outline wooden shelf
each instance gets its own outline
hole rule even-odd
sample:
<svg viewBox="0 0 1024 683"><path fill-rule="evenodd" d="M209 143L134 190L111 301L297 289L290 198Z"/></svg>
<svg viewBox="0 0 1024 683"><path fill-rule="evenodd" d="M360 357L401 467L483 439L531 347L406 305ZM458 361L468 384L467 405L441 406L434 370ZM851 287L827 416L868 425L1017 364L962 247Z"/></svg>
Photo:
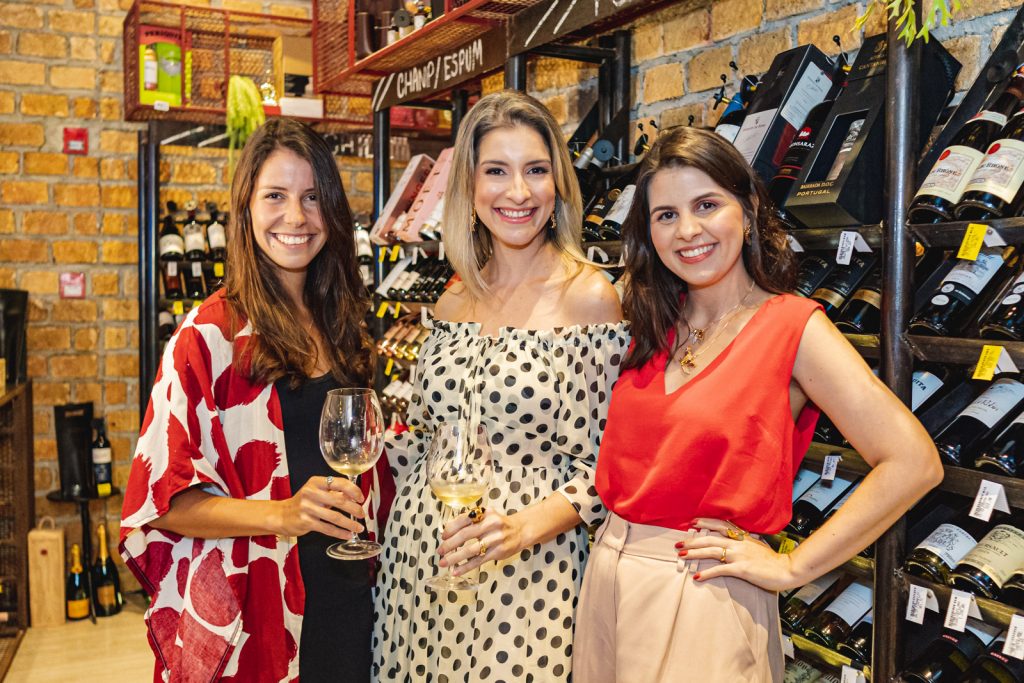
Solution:
<svg viewBox="0 0 1024 683"><path fill-rule="evenodd" d="M842 459L837 468L840 472L859 475L865 475L871 470L871 466L865 462L858 452L852 449L818 442L812 442L807 451L804 458L805 462L812 462L818 464L823 463L826 456L837 454L841 455Z"/></svg>
<svg viewBox="0 0 1024 683"><path fill-rule="evenodd" d="M959 247L963 239L964 234L970 222L953 222L924 225L910 225L909 228L926 247L955 248ZM1015 217L994 220L974 221L988 225L1008 244L1024 245L1024 217Z"/></svg>
<svg viewBox="0 0 1024 683"><path fill-rule="evenodd" d="M814 642L802 635L792 633L787 629L783 628L784 636L791 639L795 649L807 658L830 667L839 668L846 666L862 671L867 680L871 680L871 666L862 667L856 664L848 657Z"/></svg>
<svg viewBox="0 0 1024 683"><path fill-rule="evenodd" d="M920 360L941 363L966 365L971 366L976 364L983 346L988 345L998 345L1004 347L1019 367L1024 363L1024 342L1014 342L998 340L954 338L947 337L915 335L907 335L906 338L915 356Z"/></svg>
<svg viewBox="0 0 1024 683"><path fill-rule="evenodd" d="M847 231L858 231L871 248L877 250L882 248L882 229L880 225L862 225L855 226L832 228L823 228L793 229L788 231L799 243L802 248L807 251L816 251L837 250L841 233Z"/></svg>
<svg viewBox="0 0 1024 683"><path fill-rule="evenodd" d="M849 342L866 358L875 359L879 359L881 351L880 346L880 337L876 334L848 334L843 334Z"/></svg>
<svg viewBox="0 0 1024 683"><path fill-rule="evenodd" d="M1007 629L1014 614L1019 613L1024 614L1024 610L1020 610L1004 603L976 596L976 601L984 621L991 625ZM917 576L901 572L904 583L901 596L901 602L905 604L911 585L917 585L932 590L935 594L940 606L938 618L942 618L948 606L952 590L950 586L939 584Z"/></svg>
<svg viewBox="0 0 1024 683"><path fill-rule="evenodd" d="M873 581L874 577L875 564L874 559L857 555L852 558L839 567L845 571L858 577ZM798 544L806 540L803 536L783 531L778 534L775 534L764 537L764 540L776 550L784 539L789 539L794 541Z"/></svg>
<svg viewBox="0 0 1024 683"><path fill-rule="evenodd" d="M1003 475L944 464L944 477L938 488L942 490L964 496L972 499L976 496L982 481L986 480L1002 484L1006 492L1007 500L1010 506L1016 508L1024 508L1024 480Z"/></svg>

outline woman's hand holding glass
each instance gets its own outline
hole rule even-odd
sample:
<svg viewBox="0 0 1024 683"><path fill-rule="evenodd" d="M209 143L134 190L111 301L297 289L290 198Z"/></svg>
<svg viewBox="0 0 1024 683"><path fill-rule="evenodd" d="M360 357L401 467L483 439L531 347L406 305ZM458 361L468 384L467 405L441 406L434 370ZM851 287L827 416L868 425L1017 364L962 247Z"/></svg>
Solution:
<svg viewBox="0 0 1024 683"><path fill-rule="evenodd" d="M348 540L363 530L363 525L353 518L363 518L365 514L362 505L364 497L359 487L350 481L340 478L333 480L329 490L326 477L311 477L295 495L281 502L279 522L275 525L281 536L300 536L313 531L343 540Z"/></svg>
<svg viewBox="0 0 1024 683"><path fill-rule="evenodd" d="M449 568L455 576L463 575L482 566L485 562L502 560L520 552L524 545L524 534L521 522L522 515L505 515L488 509L484 514L482 521L475 522L469 518L468 514L462 514L447 524L442 537L444 541L438 550L441 556L440 566Z"/></svg>

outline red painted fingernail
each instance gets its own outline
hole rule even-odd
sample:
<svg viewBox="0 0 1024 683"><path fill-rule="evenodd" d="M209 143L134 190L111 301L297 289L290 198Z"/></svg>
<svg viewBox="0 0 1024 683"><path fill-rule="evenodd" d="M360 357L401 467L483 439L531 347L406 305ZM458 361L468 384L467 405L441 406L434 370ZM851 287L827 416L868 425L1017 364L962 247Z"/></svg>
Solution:
<svg viewBox="0 0 1024 683"><path fill-rule="evenodd" d="M688 551L687 550L683 550L678 553L680 557L683 557L687 555Z"/></svg>
<svg viewBox="0 0 1024 683"><path fill-rule="evenodd" d="M701 574L697 573L693 575L695 580L700 580L700 575Z"/></svg>
<svg viewBox="0 0 1024 683"><path fill-rule="evenodd" d="M675 545L676 548L683 548L684 546L684 542L677 542Z"/></svg>

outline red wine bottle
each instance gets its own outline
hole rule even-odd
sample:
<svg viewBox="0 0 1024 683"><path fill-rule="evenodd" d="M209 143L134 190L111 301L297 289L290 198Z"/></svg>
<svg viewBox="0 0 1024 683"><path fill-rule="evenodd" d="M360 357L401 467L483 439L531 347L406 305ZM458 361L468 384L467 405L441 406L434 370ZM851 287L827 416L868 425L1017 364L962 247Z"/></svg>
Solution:
<svg viewBox="0 0 1024 683"><path fill-rule="evenodd" d="M854 666L863 667L871 663L872 640L873 634L873 611L869 610L854 627L852 631L845 641L838 645L837 651L850 658Z"/></svg>
<svg viewBox="0 0 1024 683"><path fill-rule="evenodd" d="M908 554L903 567L909 573L943 585L947 582L950 574L994 524L969 516L969 508L963 510L951 520L938 526Z"/></svg>
<svg viewBox="0 0 1024 683"><path fill-rule="evenodd" d="M863 581L854 581L848 586L819 614L807 626L804 631L805 636L810 640L833 650L850 635L855 624L871 609L873 594L871 586Z"/></svg>
<svg viewBox="0 0 1024 683"><path fill-rule="evenodd" d="M865 279L840 311L835 324L837 328L846 333L861 334L876 334L880 331L881 317L881 293L883 272L881 268L876 268Z"/></svg>
<svg viewBox="0 0 1024 683"><path fill-rule="evenodd" d="M987 316L980 327L980 334L981 338L1015 341L1024 341L1024 301L1022 297L1024 293L1024 271L1013 280L1003 297Z"/></svg>
<svg viewBox="0 0 1024 683"><path fill-rule="evenodd" d="M979 450L985 448L1016 415L1024 403L1024 384L1015 376L1002 376L994 381L989 387L948 424L934 439L941 459L951 465L966 466L973 462L973 456Z"/></svg>
<svg viewBox="0 0 1024 683"><path fill-rule="evenodd" d="M815 292L826 280L836 267L835 261L830 258L814 255L810 255L805 257L800 261L796 281L796 286L792 293L810 298Z"/></svg>
<svg viewBox="0 0 1024 683"><path fill-rule="evenodd" d="M807 618L825 605L830 603L849 583L849 579L839 569L833 571L809 583L798 590L787 599L780 612L780 617L784 626L792 631L798 631Z"/></svg>
<svg viewBox="0 0 1024 683"><path fill-rule="evenodd" d="M163 225L159 235L159 259L162 264L162 278L164 290L164 296L169 299L183 299L183 287L181 278L180 265L184 257L184 241L175 224L173 213L177 207L172 202L168 202L168 211L163 220Z"/></svg>
<svg viewBox="0 0 1024 683"><path fill-rule="evenodd" d="M962 632L949 629L944 629L939 637L932 641L901 675L904 682L911 683L942 683L959 680L973 662L985 652L998 635L998 630L978 620L968 619L966 629Z"/></svg>
<svg viewBox="0 0 1024 683"><path fill-rule="evenodd" d="M1024 679L1024 661L1002 653L1008 633L1003 632L991 645L986 653L977 659L959 681L959 683L1021 683Z"/></svg>
<svg viewBox="0 0 1024 683"><path fill-rule="evenodd" d="M877 257L874 253L862 254L852 254L849 265L839 265L818 289L813 292L810 298L820 303L829 317L834 320L841 308L874 267L877 262Z"/></svg>
<svg viewBox="0 0 1024 683"><path fill-rule="evenodd" d="M1018 415L975 459L973 464L976 469L1006 476L1015 477L1024 474L1024 415Z"/></svg>
<svg viewBox="0 0 1024 683"><path fill-rule="evenodd" d="M1024 517L1019 510L991 529L951 572L948 583L955 588L973 593L977 596L995 600L1001 599L1002 588L1019 568L1024 566Z"/></svg>
<svg viewBox="0 0 1024 683"><path fill-rule="evenodd" d="M785 530L806 537L811 531L819 526L829 511L858 480L841 475L836 475L833 481L820 480L793 504L793 515Z"/></svg>
<svg viewBox="0 0 1024 683"><path fill-rule="evenodd" d="M1024 183L1024 108L1013 116L998 135L998 140L990 145L967 185L961 200L956 206L955 214L959 221L989 220L1016 215L1024 196L1021 190Z"/></svg>

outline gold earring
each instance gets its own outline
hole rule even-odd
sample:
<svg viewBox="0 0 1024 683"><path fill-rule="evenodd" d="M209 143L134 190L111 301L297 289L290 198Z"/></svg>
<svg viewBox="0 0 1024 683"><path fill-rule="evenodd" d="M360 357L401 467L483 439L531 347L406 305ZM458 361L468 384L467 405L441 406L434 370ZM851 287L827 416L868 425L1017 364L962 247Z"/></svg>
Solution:
<svg viewBox="0 0 1024 683"><path fill-rule="evenodd" d="M750 244L751 242L751 228L749 224L747 224L744 229L744 239L745 243Z"/></svg>
<svg viewBox="0 0 1024 683"><path fill-rule="evenodd" d="M550 228L552 232L557 232L557 212L553 212L551 218L551 224Z"/></svg>
<svg viewBox="0 0 1024 683"><path fill-rule="evenodd" d="M471 232L475 233L477 229L477 225L478 219L477 214L474 207L471 211Z"/></svg>

